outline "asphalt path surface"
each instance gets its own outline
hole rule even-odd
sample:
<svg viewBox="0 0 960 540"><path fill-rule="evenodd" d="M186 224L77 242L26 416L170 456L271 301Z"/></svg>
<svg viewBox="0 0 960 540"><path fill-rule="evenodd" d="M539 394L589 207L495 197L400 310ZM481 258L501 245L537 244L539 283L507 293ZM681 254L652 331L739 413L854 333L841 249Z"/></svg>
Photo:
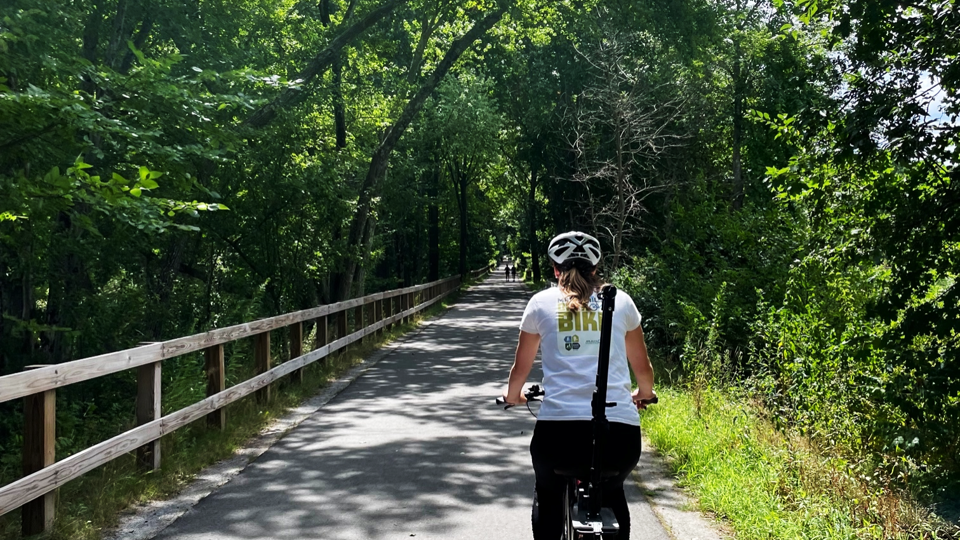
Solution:
<svg viewBox="0 0 960 540"><path fill-rule="evenodd" d="M523 407L505 411L493 403L505 383L512 361L521 313L531 293L520 283L505 281L502 269L466 293L457 304L403 342L308 419L292 430L230 482L198 503L156 537L165 540L325 539L334 540L439 540L478 539L527 540L532 538L530 516L534 479L528 448L535 420ZM634 482L627 480L627 496L631 503L633 539L662 540L670 539ZM529 381L540 381L539 362Z"/></svg>

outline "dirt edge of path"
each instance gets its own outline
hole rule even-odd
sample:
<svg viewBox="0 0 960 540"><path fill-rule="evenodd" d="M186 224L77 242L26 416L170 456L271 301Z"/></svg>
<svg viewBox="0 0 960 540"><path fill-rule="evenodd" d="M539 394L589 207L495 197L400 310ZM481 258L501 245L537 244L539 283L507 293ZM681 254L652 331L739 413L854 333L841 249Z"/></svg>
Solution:
<svg viewBox="0 0 960 540"><path fill-rule="evenodd" d="M639 487L662 525L675 540L720 540L733 537L727 532L721 530L717 524L707 519L698 509L696 500L687 495L677 484L674 475L670 472L664 457L659 454L649 441L644 438L641 459L633 474L633 479Z"/></svg>

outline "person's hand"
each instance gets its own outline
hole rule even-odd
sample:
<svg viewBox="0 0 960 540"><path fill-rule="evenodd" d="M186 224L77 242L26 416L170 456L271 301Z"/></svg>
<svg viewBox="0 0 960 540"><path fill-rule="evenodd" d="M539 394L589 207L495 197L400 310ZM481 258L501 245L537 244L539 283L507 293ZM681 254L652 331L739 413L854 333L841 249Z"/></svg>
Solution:
<svg viewBox="0 0 960 540"><path fill-rule="evenodd" d="M640 390L638 387L632 394L632 399L636 406L638 410L646 409L647 404L642 401L653 399L657 397L656 393L651 390L649 394L640 395Z"/></svg>
<svg viewBox="0 0 960 540"><path fill-rule="evenodd" d="M526 397L524 396L522 392L519 393L515 396L510 396L508 390L503 390L502 397L505 403L509 405L514 406L526 403L527 401Z"/></svg>

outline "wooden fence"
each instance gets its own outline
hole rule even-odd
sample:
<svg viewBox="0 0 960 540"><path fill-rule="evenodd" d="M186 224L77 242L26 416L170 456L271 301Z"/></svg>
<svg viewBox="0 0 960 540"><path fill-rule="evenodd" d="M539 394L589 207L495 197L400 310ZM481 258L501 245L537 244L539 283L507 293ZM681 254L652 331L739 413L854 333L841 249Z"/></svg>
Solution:
<svg viewBox="0 0 960 540"><path fill-rule="evenodd" d="M380 293L189 336L55 365L29 366L23 372L0 377L0 403L24 398L23 478L0 488L0 516L22 507L22 528L25 536L50 530L55 517L55 490L75 478L128 452L136 451L138 463L146 471L160 467L160 437L206 416L208 426L221 429L225 426L225 406L253 393L261 400L269 400L272 383L288 374L295 383L301 381L304 367L366 337L399 323L407 322L418 312L433 305L460 287L460 275L434 282ZM57 388L133 368L137 368L136 427L59 461L55 461L55 393ZM161 361L203 350L206 366L206 399L161 417ZM225 387L224 344L252 337L257 376L228 388ZM271 368L270 331L288 328L290 360ZM313 350L303 353L303 322L317 323ZM468 273L471 279L481 276L489 270L485 268ZM349 314L352 310L354 322L352 332L348 333Z"/></svg>

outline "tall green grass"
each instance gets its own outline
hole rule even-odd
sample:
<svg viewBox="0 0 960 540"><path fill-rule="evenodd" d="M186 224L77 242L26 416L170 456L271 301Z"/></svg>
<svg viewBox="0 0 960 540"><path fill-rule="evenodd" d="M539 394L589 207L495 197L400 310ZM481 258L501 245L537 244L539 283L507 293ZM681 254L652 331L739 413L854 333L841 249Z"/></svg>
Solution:
<svg viewBox="0 0 960 540"><path fill-rule="evenodd" d="M643 414L642 424L645 435L669 461L684 485L697 497L702 508L726 522L740 540L808 539L813 540L890 540L959 538L957 529L941 521L910 499L909 495L875 483L857 467L840 457L827 454L799 435L782 433L763 417L763 410L735 392L701 387L690 389L659 389L660 403Z"/></svg>

